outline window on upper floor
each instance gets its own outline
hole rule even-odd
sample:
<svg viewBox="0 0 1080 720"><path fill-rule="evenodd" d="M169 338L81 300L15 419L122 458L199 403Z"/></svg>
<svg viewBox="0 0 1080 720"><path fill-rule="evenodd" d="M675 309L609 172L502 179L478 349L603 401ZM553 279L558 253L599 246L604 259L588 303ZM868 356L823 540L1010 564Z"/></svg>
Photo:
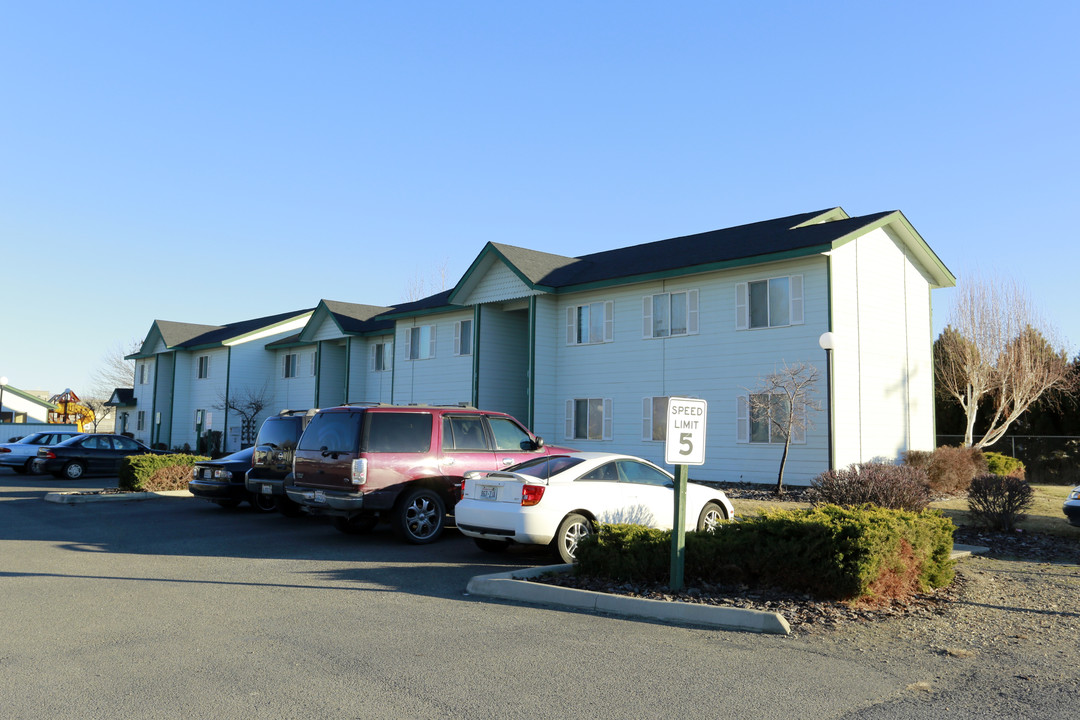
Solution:
<svg viewBox="0 0 1080 720"><path fill-rule="evenodd" d="M283 356L283 378L291 378L296 377L297 373L298 359L298 355L295 353L291 353Z"/></svg>
<svg viewBox="0 0 1080 720"><path fill-rule="evenodd" d="M698 334L698 290L688 290L650 295L643 298L643 338L661 338L684 335Z"/></svg>
<svg viewBox="0 0 1080 720"><path fill-rule="evenodd" d="M382 342L374 344L371 348L371 371L380 372L389 370L391 366L393 352L392 347L392 342Z"/></svg>
<svg viewBox="0 0 1080 720"><path fill-rule="evenodd" d="M568 345L593 344L611 342L613 338L613 301L600 301L588 304L568 307L566 318L567 325L566 332L566 341Z"/></svg>
<svg viewBox="0 0 1080 720"><path fill-rule="evenodd" d="M210 358L209 355L205 355L197 357L197 378L204 379L209 377Z"/></svg>
<svg viewBox="0 0 1080 720"><path fill-rule="evenodd" d="M420 360L434 358L436 353L436 325L423 325L407 329L405 335L405 359L410 360Z"/></svg>
<svg viewBox="0 0 1080 720"><path fill-rule="evenodd" d="M803 287L803 275L790 275L737 284L736 291L737 329L754 329L804 324Z"/></svg>
<svg viewBox="0 0 1080 720"><path fill-rule="evenodd" d="M612 439L613 417L613 407L612 400L607 398L585 398L566 400L565 435L566 439L593 440L608 440Z"/></svg>
<svg viewBox="0 0 1080 720"><path fill-rule="evenodd" d="M455 323L454 348L454 356L465 356L472 355L473 350L472 347L473 342L472 331L473 324L472 320L462 320Z"/></svg>
<svg viewBox="0 0 1080 720"><path fill-rule="evenodd" d="M149 377L148 365L144 362L139 364L138 368L139 372L139 384L143 385L148 383Z"/></svg>

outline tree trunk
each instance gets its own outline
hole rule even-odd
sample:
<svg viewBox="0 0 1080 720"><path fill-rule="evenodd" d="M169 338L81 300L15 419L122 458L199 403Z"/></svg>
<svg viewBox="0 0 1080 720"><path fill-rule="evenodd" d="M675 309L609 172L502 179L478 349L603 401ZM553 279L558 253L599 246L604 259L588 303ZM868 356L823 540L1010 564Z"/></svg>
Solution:
<svg viewBox="0 0 1080 720"><path fill-rule="evenodd" d="M783 477L790 441L790 434L785 437L784 447L779 469L778 478L775 490L775 494L778 496L783 496Z"/></svg>

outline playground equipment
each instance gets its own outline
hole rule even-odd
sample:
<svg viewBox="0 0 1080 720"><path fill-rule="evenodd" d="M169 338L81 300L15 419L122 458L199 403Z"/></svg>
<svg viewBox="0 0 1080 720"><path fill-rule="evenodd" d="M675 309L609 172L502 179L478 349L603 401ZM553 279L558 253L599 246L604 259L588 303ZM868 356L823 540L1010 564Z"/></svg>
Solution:
<svg viewBox="0 0 1080 720"><path fill-rule="evenodd" d="M58 406L56 410L48 412L48 423L75 424L79 433L85 432L85 425L92 423L96 417L92 409L82 404L78 396L70 388L49 398L49 402Z"/></svg>

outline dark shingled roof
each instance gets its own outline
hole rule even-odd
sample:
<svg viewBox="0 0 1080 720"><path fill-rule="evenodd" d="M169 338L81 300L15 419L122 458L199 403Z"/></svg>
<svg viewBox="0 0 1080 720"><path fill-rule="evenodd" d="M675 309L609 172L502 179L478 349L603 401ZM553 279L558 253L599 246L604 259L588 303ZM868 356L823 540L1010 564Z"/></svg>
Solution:
<svg viewBox="0 0 1080 720"><path fill-rule="evenodd" d="M203 333L177 344L169 343L170 348L177 345L187 348L218 344L226 341L288 320L313 311L313 309L304 309L254 319L246 320L215 327L210 327Z"/></svg>
<svg viewBox="0 0 1080 720"><path fill-rule="evenodd" d="M343 331L347 333L361 333L392 328L394 324L392 320L378 318L383 314L394 310L394 308L341 302L337 301L323 300L322 303L333 316Z"/></svg>
<svg viewBox="0 0 1080 720"><path fill-rule="evenodd" d="M860 217L799 226L830 211L824 210L658 241L580 256L559 264L544 254L528 263L529 267L540 268L547 264L553 266L538 279L530 278L535 284L557 288L647 274L773 255L828 244L864 226L871 224L892 213L884 212ZM509 261L508 246L498 246ZM515 248L517 257L522 255L521 249ZM520 270L530 274L515 263Z"/></svg>

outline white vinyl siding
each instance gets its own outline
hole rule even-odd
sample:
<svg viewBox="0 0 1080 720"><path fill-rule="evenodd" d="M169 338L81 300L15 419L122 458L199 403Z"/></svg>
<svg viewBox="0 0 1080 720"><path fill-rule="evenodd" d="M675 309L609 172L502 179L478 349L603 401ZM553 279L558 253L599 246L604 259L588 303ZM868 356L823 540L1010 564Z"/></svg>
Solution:
<svg viewBox="0 0 1080 720"><path fill-rule="evenodd" d="M791 275L739 283L736 286L736 328L741 330L800 325L804 323L803 275Z"/></svg>
<svg viewBox="0 0 1080 720"><path fill-rule="evenodd" d="M659 338L698 334L699 328L698 289L686 291L673 292L644 296L642 309L643 323L643 338Z"/></svg>
<svg viewBox="0 0 1080 720"><path fill-rule="evenodd" d="M611 440L613 435L613 401L609 398L584 398L566 400L565 438L575 440Z"/></svg>
<svg viewBox="0 0 1080 720"><path fill-rule="evenodd" d="M612 342L614 332L614 303L610 301L600 301L587 304L573 306L566 308L566 345L580 345Z"/></svg>

